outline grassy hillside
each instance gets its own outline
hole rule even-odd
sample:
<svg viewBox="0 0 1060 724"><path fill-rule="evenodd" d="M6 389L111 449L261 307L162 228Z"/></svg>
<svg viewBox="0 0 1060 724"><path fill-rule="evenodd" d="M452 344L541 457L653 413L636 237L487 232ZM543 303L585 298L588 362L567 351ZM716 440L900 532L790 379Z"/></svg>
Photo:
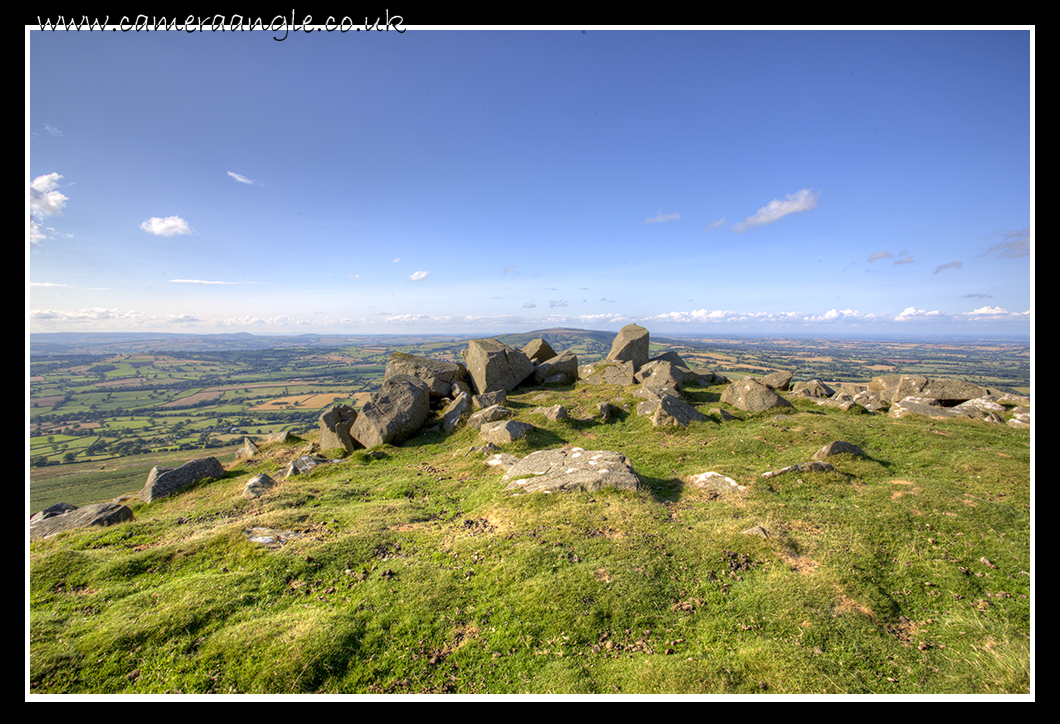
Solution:
<svg viewBox="0 0 1060 724"><path fill-rule="evenodd" d="M518 418L538 428L506 449L518 455L562 445L618 450L630 457L644 490L514 496L502 491L501 473L485 465L473 430L429 433L373 456L361 452L283 482L256 502L239 497L244 481L257 472L278 473L301 447L273 445L253 459L231 464L228 476L155 503L133 503L134 522L80 531L30 543L30 693L365 693L1028 694L1031 690L1031 504L1029 431L968 420L892 419L825 408L801 398L787 415L743 412L719 403L720 386L688 394L699 410L723 406L739 419L660 430L633 414L605 423L591 417L599 400L635 404L627 388L579 386L556 390L521 390L510 398ZM761 473L808 460L819 447L837 438L862 446L869 458L833 457L834 471L761 478ZM746 495L717 496L682 481L711 469L747 485ZM573 420L549 423L532 409L561 401L571 409ZM251 539L257 528L288 533L286 543L271 548ZM769 537L745 533L759 525Z"/></svg>

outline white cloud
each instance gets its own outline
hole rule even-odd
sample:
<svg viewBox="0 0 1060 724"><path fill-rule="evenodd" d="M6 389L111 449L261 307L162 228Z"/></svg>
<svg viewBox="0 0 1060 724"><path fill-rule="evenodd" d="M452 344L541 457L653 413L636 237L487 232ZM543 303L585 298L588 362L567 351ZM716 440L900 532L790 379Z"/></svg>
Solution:
<svg viewBox="0 0 1060 724"><path fill-rule="evenodd" d="M680 213L675 213L663 215L660 209L656 217L652 217L645 219L644 224L664 222L681 218Z"/></svg>
<svg viewBox="0 0 1060 724"><path fill-rule="evenodd" d="M741 233L753 227L770 224L791 213L800 213L816 207L819 194L805 188L793 194L788 194L785 200L773 200L767 206L763 207L756 213L733 227L734 232Z"/></svg>
<svg viewBox="0 0 1060 724"><path fill-rule="evenodd" d="M408 277L410 281L416 282L424 280L430 273L427 271L416 271Z"/></svg>
<svg viewBox="0 0 1060 724"><path fill-rule="evenodd" d="M261 182L248 178L240 174L234 172L228 171L227 173L230 177L239 182L248 185L253 185L264 186Z"/></svg>
<svg viewBox="0 0 1060 724"><path fill-rule="evenodd" d="M30 184L30 243L36 245L53 234L55 230L43 226L42 221L49 216L61 215L68 198L57 190L60 181L63 177L58 172L37 177Z"/></svg>
<svg viewBox="0 0 1060 724"><path fill-rule="evenodd" d="M707 233L723 225L725 221L724 217L720 219L710 223L701 233Z"/></svg>
<svg viewBox="0 0 1060 724"><path fill-rule="evenodd" d="M892 254L886 250L881 250L870 255L867 261L871 263L875 262L877 260L885 258L891 258Z"/></svg>
<svg viewBox="0 0 1060 724"><path fill-rule="evenodd" d="M896 265L901 265L915 263L915 261L912 255L907 255L900 258L893 263Z"/></svg>
<svg viewBox="0 0 1060 724"><path fill-rule="evenodd" d="M156 235L168 237L176 235L184 235L193 233L186 221L177 216L164 217L166 218L153 217L141 223L140 228L149 233Z"/></svg>

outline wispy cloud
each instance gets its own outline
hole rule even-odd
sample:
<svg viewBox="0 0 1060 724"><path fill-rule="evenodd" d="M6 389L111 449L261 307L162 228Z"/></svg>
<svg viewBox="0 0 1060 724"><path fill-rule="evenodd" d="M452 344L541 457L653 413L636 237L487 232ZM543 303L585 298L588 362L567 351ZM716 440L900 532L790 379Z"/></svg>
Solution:
<svg viewBox="0 0 1060 724"><path fill-rule="evenodd" d="M819 194L805 188L793 194L788 194L785 200L774 200L754 214L733 227L733 232L742 233L753 227L774 223L785 216L794 213L799 213L816 208Z"/></svg>
<svg viewBox="0 0 1060 724"><path fill-rule="evenodd" d="M408 277L410 281L417 282L424 280L430 273L427 271L416 271Z"/></svg>
<svg viewBox="0 0 1060 724"><path fill-rule="evenodd" d="M233 285L256 284L259 282L235 282L215 280L182 279L172 279L167 281L170 283L194 284L213 285Z"/></svg>
<svg viewBox="0 0 1060 724"><path fill-rule="evenodd" d="M177 216L171 216L163 218L157 217L152 217L141 223L140 228L147 232L155 235L168 237L176 235L185 235L193 233L185 220Z"/></svg>
<svg viewBox="0 0 1060 724"><path fill-rule="evenodd" d="M720 219L710 223L705 229L703 229L701 233L708 233L711 231L724 225L725 221L724 217Z"/></svg>
<svg viewBox="0 0 1060 724"><path fill-rule="evenodd" d="M660 209L656 217L651 217L644 220L645 224L664 222L681 218L680 213L675 213L663 215Z"/></svg>
<svg viewBox="0 0 1060 724"><path fill-rule="evenodd" d="M55 215L61 215L68 198L57 190L63 176L57 173L52 173L37 177L30 184L30 244L35 245L55 234L54 229L43 226L43 219Z"/></svg>
<svg viewBox="0 0 1060 724"><path fill-rule="evenodd" d="M553 300L549 302L550 308L562 307L566 307L568 305L566 300Z"/></svg>
<svg viewBox="0 0 1060 724"><path fill-rule="evenodd" d="M893 264L898 265L910 264L915 263L914 257L911 255L906 255L901 258L897 259Z"/></svg>
<svg viewBox="0 0 1060 724"><path fill-rule="evenodd" d="M881 250L874 253L869 256L867 260L868 262L872 263L880 259L889 258L893 256L889 251L885 250Z"/></svg>
<svg viewBox="0 0 1060 724"><path fill-rule="evenodd" d="M1002 233L1002 241L989 247L986 251L978 255L980 257L995 253L1001 258L1014 258L1030 255L1029 236L1029 226L1019 230Z"/></svg>
<svg viewBox="0 0 1060 724"><path fill-rule="evenodd" d="M532 302L528 302L523 305L523 308L536 308L536 304Z"/></svg>
<svg viewBox="0 0 1060 724"><path fill-rule="evenodd" d="M240 174L234 172L228 171L227 173L230 177L239 182L248 185L252 185L265 186L261 182L248 178Z"/></svg>
<svg viewBox="0 0 1060 724"><path fill-rule="evenodd" d="M954 268L958 268L958 269L962 267L962 262L958 261L951 261L944 264L938 266L933 270L932 274L937 274L947 269Z"/></svg>

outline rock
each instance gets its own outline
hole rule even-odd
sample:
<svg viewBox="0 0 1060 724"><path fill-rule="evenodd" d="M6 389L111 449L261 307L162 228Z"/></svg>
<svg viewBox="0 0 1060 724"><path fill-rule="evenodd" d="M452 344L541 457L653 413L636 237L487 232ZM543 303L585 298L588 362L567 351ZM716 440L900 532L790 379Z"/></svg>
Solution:
<svg viewBox="0 0 1060 724"><path fill-rule="evenodd" d="M267 436L266 441L272 443L285 443L297 441L300 439L290 431L282 431L280 432L273 433Z"/></svg>
<svg viewBox="0 0 1060 724"><path fill-rule="evenodd" d="M540 407L536 408L531 412L534 414L540 414L550 421L564 420L569 418L569 414L567 410L563 405L558 404L550 407Z"/></svg>
<svg viewBox="0 0 1060 724"><path fill-rule="evenodd" d="M547 360L537 364L534 370L534 379L537 384L572 384L578 381L578 358L572 353L566 352L560 355L556 355ZM558 375L562 375L563 379L550 381Z"/></svg>
<svg viewBox="0 0 1060 724"><path fill-rule="evenodd" d="M765 375L760 382L772 390L789 391L793 374L789 371L775 371Z"/></svg>
<svg viewBox="0 0 1060 724"><path fill-rule="evenodd" d="M759 525L756 525L741 531L741 534L761 537L766 539L773 537L773 535L770 531Z"/></svg>
<svg viewBox="0 0 1060 724"><path fill-rule="evenodd" d="M576 490L593 491L608 488L636 491L640 489L640 482L628 458L620 453L612 451L587 451L577 447L567 449L541 450L528 455L510 468L502 479L506 491L537 492L551 492Z"/></svg>
<svg viewBox="0 0 1060 724"><path fill-rule="evenodd" d="M474 429L480 429L484 424L503 420L511 418L514 414L512 410L502 405L496 404L474 413L468 418L468 425Z"/></svg>
<svg viewBox="0 0 1060 724"><path fill-rule="evenodd" d="M240 453L242 457L249 458L256 454L259 450L259 449L249 437L245 437L244 440L243 447Z"/></svg>
<svg viewBox="0 0 1060 724"><path fill-rule="evenodd" d="M911 415L919 415L939 419L946 419L969 416L963 410L959 411L939 406L935 400L928 398L908 397L902 400L892 403L888 412L888 417L899 419Z"/></svg>
<svg viewBox="0 0 1060 724"><path fill-rule="evenodd" d="M444 409L442 417L442 427L447 432L452 430L459 422L464 413L471 408L471 396L466 393L462 392Z"/></svg>
<svg viewBox="0 0 1060 724"><path fill-rule="evenodd" d="M522 352L536 365L557 356L557 354L547 341L542 338L537 338L529 342L522 348Z"/></svg>
<svg viewBox="0 0 1060 724"><path fill-rule="evenodd" d="M740 485L733 479L716 472L711 471L692 476L688 479L688 483L699 488L704 488L713 494L711 498L715 498L725 495L741 494L746 492L746 486Z"/></svg>
<svg viewBox="0 0 1060 724"><path fill-rule="evenodd" d="M30 539L43 539L64 531L93 526L107 526L134 519L132 510L126 506L115 502L102 502L79 507L63 503L52 506L30 518ZM53 514L46 514L51 510Z"/></svg>
<svg viewBox="0 0 1060 724"><path fill-rule="evenodd" d="M829 462L815 461L800 463L777 470L767 472L762 474L762 478L768 478L790 472L828 472L835 469Z"/></svg>
<svg viewBox="0 0 1060 724"><path fill-rule="evenodd" d="M494 339L471 340L463 355L474 389L478 395L499 390L510 391L527 379L534 372L534 363L521 351L513 348Z"/></svg>
<svg viewBox="0 0 1060 724"><path fill-rule="evenodd" d="M357 417L357 413L350 405L342 404L334 406L319 417L319 427L320 431L318 443L321 450L331 450L342 449L348 453L363 446L351 436L350 429Z"/></svg>
<svg viewBox="0 0 1060 724"><path fill-rule="evenodd" d="M624 362L628 361L633 363L633 371L636 372L640 367L648 362L649 356L649 333L647 329L635 324L629 324L622 328L614 340L610 351L605 360Z"/></svg>
<svg viewBox="0 0 1060 724"><path fill-rule="evenodd" d="M495 453L485 460L485 464L491 467L498 468L508 471L512 467L520 460L517 457L509 453Z"/></svg>
<svg viewBox="0 0 1060 724"><path fill-rule="evenodd" d="M505 444L524 437L529 430L533 429L533 426L527 423L510 420L485 423L479 430L480 437L486 441L498 445Z"/></svg>
<svg viewBox="0 0 1060 724"><path fill-rule="evenodd" d="M711 386L724 384L726 385L730 384L730 380L724 376L705 368L692 368L691 373L695 376L692 380L692 382L701 386Z"/></svg>
<svg viewBox="0 0 1060 724"><path fill-rule="evenodd" d="M752 378L745 378L730 384L721 394L720 401L746 411L755 412L761 411L775 407L793 407L790 402L780 396L760 382Z"/></svg>
<svg viewBox="0 0 1060 724"><path fill-rule="evenodd" d="M849 454L861 457L866 457L865 453L859 446L843 441L838 440L827 444L821 448L814 454L813 459L819 461L829 456L839 454Z"/></svg>
<svg viewBox="0 0 1060 724"><path fill-rule="evenodd" d="M472 400L473 409L477 410L487 408L496 405L505 405L507 401L506 391L502 390L492 392L479 395L473 395Z"/></svg>
<svg viewBox="0 0 1060 724"><path fill-rule="evenodd" d="M678 390L684 385L687 375L687 370L681 368L667 360L654 360L645 364L636 372L634 379L643 385L660 388L666 388Z"/></svg>
<svg viewBox="0 0 1060 724"><path fill-rule="evenodd" d="M254 476L243 485L242 496L247 499L254 499L259 497L270 488L277 484L269 475L263 473Z"/></svg>
<svg viewBox="0 0 1060 724"><path fill-rule="evenodd" d="M439 399L450 394L453 384L466 379L469 373L463 364L394 352L388 356L388 360L384 374L384 381L394 377L405 375L420 379L426 383L432 398Z"/></svg>
<svg viewBox="0 0 1060 724"><path fill-rule="evenodd" d="M690 405L677 397L672 395L666 395L660 399L652 417L652 423L654 427L678 426L686 429L691 422L704 420L708 418Z"/></svg>
<svg viewBox="0 0 1060 724"><path fill-rule="evenodd" d="M603 361L579 366L578 371L579 381L589 384L614 384L627 386L634 384L635 367L633 361Z"/></svg>
<svg viewBox="0 0 1060 724"><path fill-rule="evenodd" d="M366 448L371 448L381 444L396 444L410 437L426 422L430 414L430 389L424 380L406 375L397 375L385 380L380 387L363 406L350 431L353 438Z"/></svg>
<svg viewBox="0 0 1060 724"><path fill-rule="evenodd" d="M796 395L820 399L825 399L833 396L835 391L817 379L807 381L801 381L794 384L791 389L792 393Z"/></svg>
<svg viewBox="0 0 1060 724"><path fill-rule="evenodd" d="M1031 413L1027 412L1028 413L1018 413L1008 420L1006 424L1013 427L1030 427L1031 423Z"/></svg>
<svg viewBox="0 0 1060 724"><path fill-rule="evenodd" d="M190 461L177 468L155 466L150 472L144 487L138 494L141 500L148 502L171 495L188 486L205 479L219 479L224 477L225 471L220 462L214 457L207 457Z"/></svg>
<svg viewBox="0 0 1060 724"><path fill-rule="evenodd" d="M960 380L941 378L930 378L923 375L911 374L913 375L888 375L876 377L870 382L869 391L879 393L881 398L892 403L911 397L919 397L935 399L943 406L950 407L971 399L979 398L988 394L988 389Z"/></svg>
<svg viewBox="0 0 1060 724"><path fill-rule="evenodd" d="M312 455L303 455L296 458L289 463L284 473L284 477L287 478L301 474L307 474L317 466L329 462L328 458Z"/></svg>

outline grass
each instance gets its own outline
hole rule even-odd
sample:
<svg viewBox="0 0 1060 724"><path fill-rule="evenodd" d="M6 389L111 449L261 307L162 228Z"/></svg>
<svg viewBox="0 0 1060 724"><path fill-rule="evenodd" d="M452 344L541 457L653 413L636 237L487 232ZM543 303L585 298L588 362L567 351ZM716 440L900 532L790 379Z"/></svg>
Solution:
<svg viewBox="0 0 1060 724"><path fill-rule="evenodd" d="M600 400L631 407L638 401L625 388L580 386L510 395L512 409L538 429L505 449L517 455L564 444L625 452L645 484L643 491L510 496L480 453L464 454L479 441L471 429L428 433L374 456L363 453L284 481L256 502L238 496L244 481L260 471L276 477L299 446L266 445L257 457L230 465L228 477L154 503L133 502L135 521L30 543L30 693L728 694L1031 694L1030 603L1030 432L986 423L856 415L800 401L782 416L728 409L738 420L697 422L687 429L656 429L632 411L605 424L589 418ZM860 444L868 458L835 457L835 471L761 478L761 473L806 460L834 438ZM749 486L747 495L716 498L682 480L713 469ZM257 545L245 532L255 526L298 534L276 550ZM551 423L531 410L563 401L574 419ZM702 412L718 406L719 387L688 394ZM766 529L768 538L744 533L754 525Z"/></svg>

